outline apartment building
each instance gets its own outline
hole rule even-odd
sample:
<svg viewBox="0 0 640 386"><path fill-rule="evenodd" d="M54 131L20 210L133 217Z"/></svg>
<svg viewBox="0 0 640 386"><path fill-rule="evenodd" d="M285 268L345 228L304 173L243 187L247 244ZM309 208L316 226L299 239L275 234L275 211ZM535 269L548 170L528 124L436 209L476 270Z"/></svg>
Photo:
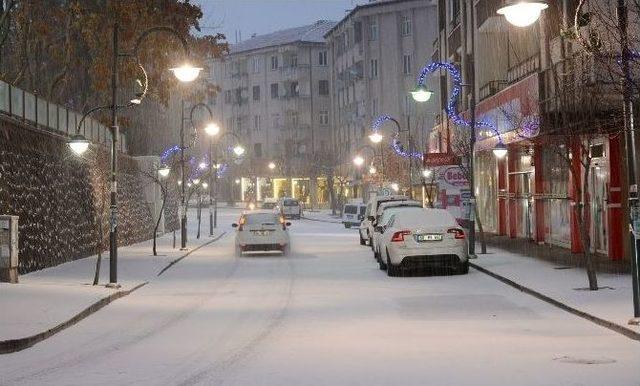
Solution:
<svg viewBox="0 0 640 386"><path fill-rule="evenodd" d="M495 12L503 3L498 0L438 0L438 38L433 51L433 60L454 63L462 72L462 82L467 83L472 79L476 98L475 118L486 125L476 130L475 187L479 215L487 232L565 247L577 253L582 250L578 217L574 208L578 205L587 205L588 211L582 221L588 224L592 250L613 260L623 259L626 242L623 177L621 102L606 75L607 68L592 55L586 55L577 42L561 38L561 27L565 20L573 20L576 1L552 2L535 24L522 28L513 26ZM455 153L456 133L469 128L458 127L449 116L430 130L429 153ZM469 118L471 95L471 87L464 87L456 106L465 118ZM445 104L452 87L453 78L446 73L440 77L443 90L441 105ZM499 144L507 149L506 157L498 158L492 150ZM607 43L603 46L612 50L609 69L615 66L615 45ZM588 184L581 183L585 168L589 168ZM437 206L446 206L447 202L438 202ZM587 158L589 165L580 165Z"/></svg>
<svg viewBox="0 0 640 386"><path fill-rule="evenodd" d="M409 93L415 86L418 73L431 59L432 45L438 36L438 25L437 2L429 0L382 0L356 6L325 35L330 55L331 85L332 136L338 164L337 173L349 178L356 189L361 183L362 172L353 166L351 161L356 154L370 143L368 139L373 121L381 115L388 115L400 122L402 142L417 151L426 150L427 133L438 119L439 106L432 104L417 105ZM382 128L385 146L384 155L390 161L397 158L387 146L398 129L391 123ZM418 179L420 166L414 165L414 184ZM429 80L428 86L438 94L435 81ZM381 182L390 182L399 176L387 176ZM408 161L404 168L408 169Z"/></svg>
<svg viewBox="0 0 640 386"><path fill-rule="evenodd" d="M323 36L336 24L332 21L320 20L313 24L253 37L231 46L229 55L211 64L211 82L221 88L218 94L209 101L223 130L237 133L247 150L247 155L242 165L236 165L234 173L240 182L240 198L244 200L261 200L267 197L294 196L310 205L325 204L328 200L327 184L318 161L330 148L330 74L327 47ZM274 169L267 167L273 162Z"/></svg>

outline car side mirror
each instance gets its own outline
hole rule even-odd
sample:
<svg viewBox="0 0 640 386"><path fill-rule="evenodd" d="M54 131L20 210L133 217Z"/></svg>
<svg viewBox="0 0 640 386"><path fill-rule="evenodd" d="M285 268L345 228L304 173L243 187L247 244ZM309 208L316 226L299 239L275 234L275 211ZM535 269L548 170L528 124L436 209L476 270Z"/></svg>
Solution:
<svg viewBox="0 0 640 386"><path fill-rule="evenodd" d="M237 223L234 223L231 225L233 228L237 228L238 226L238 224Z"/></svg>
<svg viewBox="0 0 640 386"><path fill-rule="evenodd" d="M287 222L284 224L288 227L292 225L292 223L291 222Z"/></svg>

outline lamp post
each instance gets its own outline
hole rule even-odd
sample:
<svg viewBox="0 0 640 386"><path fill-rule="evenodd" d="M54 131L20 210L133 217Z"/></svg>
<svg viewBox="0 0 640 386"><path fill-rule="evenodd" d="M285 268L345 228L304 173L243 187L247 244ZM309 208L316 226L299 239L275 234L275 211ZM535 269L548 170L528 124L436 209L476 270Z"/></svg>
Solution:
<svg viewBox="0 0 640 386"><path fill-rule="evenodd" d="M119 24L116 15L116 20L113 26L112 44L113 52L111 67L111 105L99 106L87 111L78 123L76 135L70 139L69 146L77 154L81 154L88 149L88 141L78 133L85 118L94 112L107 109L111 110L111 125L110 132L112 137L111 146L110 198L109 242L110 269L109 282L108 287L118 287L117 280L118 225L117 220L117 173L118 169L117 158L117 145L119 136L118 115L118 109L140 105L146 94L148 83L146 73L140 63L138 52L143 41L152 33L161 32L169 33L179 39L185 52L185 56L189 57L189 49L186 41L174 28L161 26L150 28L140 34L132 52L121 52L119 46ZM143 92L125 105L118 105L118 67L120 58L128 58L134 59L144 76ZM175 76L182 82L189 82L197 78L201 68L193 67L185 63L181 67L171 69Z"/></svg>

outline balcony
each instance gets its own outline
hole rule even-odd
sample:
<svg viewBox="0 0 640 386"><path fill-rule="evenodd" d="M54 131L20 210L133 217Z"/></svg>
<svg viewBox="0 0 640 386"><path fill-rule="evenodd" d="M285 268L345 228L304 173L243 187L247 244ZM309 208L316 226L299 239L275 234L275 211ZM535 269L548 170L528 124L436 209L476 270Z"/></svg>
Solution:
<svg viewBox="0 0 640 386"><path fill-rule="evenodd" d="M480 87L479 91L478 100L481 101L487 98L496 94L505 88L508 82L500 80L492 80Z"/></svg>
<svg viewBox="0 0 640 386"><path fill-rule="evenodd" d="M540 67L540 58L539 54L535 54L516 65L510 68L507 73L507 79L510 84L514 83L534 73L539 71Z"/></svg>

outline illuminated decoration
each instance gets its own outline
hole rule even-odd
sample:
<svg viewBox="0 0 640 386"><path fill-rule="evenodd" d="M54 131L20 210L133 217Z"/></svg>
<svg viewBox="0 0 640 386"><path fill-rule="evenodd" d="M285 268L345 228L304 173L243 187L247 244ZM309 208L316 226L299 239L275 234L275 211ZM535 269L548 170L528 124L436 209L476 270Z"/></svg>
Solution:
<svg viewBox="0 0 640 386"><path fill-rule="evenodd" d="M233 148L232 150L236 156L240 157L241 156L245 153L245 148L240 145L239 144L234 147Z"/></svg>
<svg viewBox="0 0 640 386"><path fill-rule="evenodd" d="M176 153L180 151L180 146L176 145L168 148L164 150L161 154L161 163L166 164L169 159Z"/></svg>
<svg viewBox="0 0 640 386"><path fill-rule="evenodd" d="M461 113L457 109L457 102L462 90L462 77L460 71L454 64L447 62L433 62L422 68L417 80L417 87L424 86L425 78L430 74L438 70L444 70L448 72L452 80L452 88L450 96L445 107L449 119L455 124L462 127L471 127L471 123L463 118ZM475 125L475 133L482 133L483 129L491 130L496 136L499 144L503 143L501 135L495 125L487 121L480 120L476 120ZM525 131L525 135L530 134L534 128L532 123L528 131ZM539 121L537 129L539 132Z"/></svg>
<svg viewBox="0 0 640 386"><path fill-rule="evenodd" d="M496 10L497 14L505 16L508 22L517 27L526 27L536 22L544 9L548 8L548 3L541 1L533 1L517 0L516 2L512 2Z"/></svg>
<svg viewBox="0 0 640 386"><path fill-rule="evenodd" d="M270 170L274 170L276 167L275 163L274 162L270 162L268 165L268 167Z"/></svg>
<svg viewBox="0 0 640 386"><path fill-rule="evenodd" d="M369 168L369 173L372 174L372 175L377 173L377 168L376 170L375 166L371 165Z"/></svg>
<svg viewBox="0 0 640 386"><path fill-rule="evenodd" d="M390 185L391 189L395 192L398 192L400 188L398 184L397 183L393 183Z"/></svg>
<svg viewBox="0 0 640 386"><path fill-rule="evenodd" d="M428 169L424 169L422 172L423 177L425 178L429 178L432 174L432 170Z"/></svg>
<svg viewBox="0 0 640 386"><path fill-rule="evenodd" d="M355 165L359 167L363 165L365 161L363 157L359 155L355 157L354 156L353 162Z"/></svg>
<svg viewBox="0 0 640 386"><path fill-rule="evenodd" d="M368 136L371 142L376 143L376 144L381 142L383 139L383 135L378 132L374 132Z"/></svg>
<svg viewBox="0 0 640 386"><path fill-rule="evenodd" d="M202 184L203 189L207 189L208 187L208 183L204 182Z"/></svg>
<svg viewBox="0 0 640 386"><path fill-rule="evenodd" d="M501 159L505 157L507 155L508 151L506 145L501 142L499 142L495 147L493 150L493 154L498 158Z"/></svg>
<svg viewBox="0 0 640 386"><path fill-rule="evenodd" d="M218 164L217 173L217 177L219 178L223 177L226 172L228 168L228 164Z"/></svg>
<svg viewBox="0 0 640 386"><path fill-rule="evenodd" d="M163 178L168 176L170 172L170 167L165 164L161 164L158 170L158 174Z"/></svg>
<svg viewBox="0 0 640 386"><path fill-rule="evenodd" d="M411 94L413 99L417 102L427 102L431 97L433 93L433 92L427 89L423 84L419 84L414 90L409 93Z"/></svg>
<svg viewBox="0 0 640 386"><path fill-rule="evenodd" d="M392 141L391 146L395 153L400 156L406 158L412 157L413 158L422 159L423 155L421 152L408 152L404 151L404 148L399 139L399 133L396 133ZM373 122L372 127L373 134L370 135L370 137L378 133L380 136L379 131L381 127L385 122L390 121L395 122L397 125L397 120L392 117L388 115L381 115Z"/></svg>

